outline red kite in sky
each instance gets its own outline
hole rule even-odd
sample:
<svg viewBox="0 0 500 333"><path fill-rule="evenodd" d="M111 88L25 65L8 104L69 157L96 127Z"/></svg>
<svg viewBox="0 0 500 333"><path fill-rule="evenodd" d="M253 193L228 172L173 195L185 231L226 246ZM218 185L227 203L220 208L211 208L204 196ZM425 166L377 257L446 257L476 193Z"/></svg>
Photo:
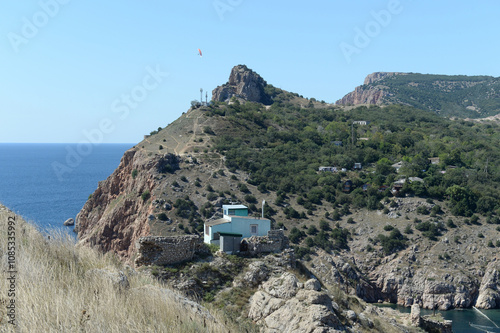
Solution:
<svg viewBox="0 0 500 333"><path fill-rule="evenodd" d="M202 53L200 49L198 49L199 56L202 57Z"/></svg>

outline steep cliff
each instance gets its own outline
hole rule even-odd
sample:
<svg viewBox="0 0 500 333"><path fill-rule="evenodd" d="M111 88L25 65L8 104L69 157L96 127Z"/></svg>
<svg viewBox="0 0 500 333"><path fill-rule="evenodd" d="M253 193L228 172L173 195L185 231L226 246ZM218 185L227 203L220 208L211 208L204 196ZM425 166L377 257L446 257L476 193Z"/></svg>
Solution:
<svg viewBox="0 0 500 333"><path fill-rule="evenodd" d="M364 85L356 87L354 91L349 93L335 103L338 105L356 105L369 104L378 105L387 102L387 97L391 94L383 84L375 84L378 82L386 78L398 75L404 75L404 73L394 72L376 72L365 76Z"/></svg>
<svg viewBox="0 0 500 333"><path fill-rule="evenodd" d="M385 91L383 86L366 87L362 86L357 86L354 91L346 95L341 99L336 102L337 105L356 105L371 104L376 105L383 104L385 98L390 94L386 91Z"/></svg>
<svg viewBox="0 0 500 333"><path fill-rule="evenodd" d="M150 230L148 220L153 208L149 198L159 183L157 178L167 170L175 170L178 166L178 158L171 154L148 156L147 152L133 148L124 153L118 168L104 181L100 182L98 187L85 204L77 216L75 229L78 233L79 244L87 244L98 248L104 251L112 251L126 258L130 258L135 250L135 243L138 238L149 234Z"/></svg>

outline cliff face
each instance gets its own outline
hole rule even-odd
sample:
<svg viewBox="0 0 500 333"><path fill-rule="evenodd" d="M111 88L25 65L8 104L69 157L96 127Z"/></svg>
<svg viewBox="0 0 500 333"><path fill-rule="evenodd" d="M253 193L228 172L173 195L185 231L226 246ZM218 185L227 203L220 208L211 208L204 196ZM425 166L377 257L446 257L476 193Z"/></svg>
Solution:
<svg viewBox="0 0 500 333"><path fill-rule="evenodd" d="M119 166L108 179L102 181L77 216L75 231L78 231L79 245L90 245L98 248L103 251L112 251L125 258L130 259L135 251L135 243L138 238L149 235L148 217L152 210L151 200L142 200L142 193L152 193L158 184L157 177L168 165L170 169L175 167L176 157L169 154L150 157L143 151L132 149L126 152L122 158Z"/></svg>
<svg viewBox="0 0 500 333"><path fill-rule="evenodd" d="M239 65L232 68L229 80L226 84L219 86L212 91L212 100L217 101L228 101L234 96L253 102L268 104L271 102L270 98L265 93L264 88L267 84L265 80L259 75L250 69L243 65Z"/></svg>
<svg viewBox="0 0 500 333"><path fill-rule="evenodd" d="M350 105L371 104L376 105L384 103L386 99L390 94L385 86L373 84L386 78L397 75L404 75L404 73L396 72L375 72L367 76L364 81L364 85L356 87L354 91L347 94L341 99L336 102L337 105Z"/></svg>
<svg viewBox="0 0 500 333"><path fill-rule="evenodd" d="M354 91L346 95L341 99L336 102L337 105L348 105L371 104L377 105L383 103L384 99L389 94L381 86L371 87L366 88L363 86L357 86Z"/></svg>
<svg viewBox="0 0 500 333"><path fill-rule="evenodd" d="M374 72L374 73L367 75L367 76L364 81L364 85L368 85L373 83L384 79L391 76L398 75L403 75L406 73L396 72Z"/></svg>

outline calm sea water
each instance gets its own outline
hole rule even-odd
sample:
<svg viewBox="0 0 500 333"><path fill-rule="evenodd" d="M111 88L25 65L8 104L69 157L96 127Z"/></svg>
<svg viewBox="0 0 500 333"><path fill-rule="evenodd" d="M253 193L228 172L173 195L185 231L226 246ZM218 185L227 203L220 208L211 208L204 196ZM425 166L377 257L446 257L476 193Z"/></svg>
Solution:
<svg viewBox="0 0 500 333"><path fill-rule="evenodd" d="M52 228L71 231L74 227L63 227L63 222L69 218L75 218L90 194L94 192L99 182L105 179L116 169L124 152L134 144L108 144L81 146L74 144L10 144L0 143L0 202L29 221L39 226L41 230L47 231Z"/></svg>
<svg viewBox="0 0 500 333"><path fill-rule="evenodd" d="M500 332L500 309L486 310L465 309L463 310L435 311L442 314L445 319L453 321L453 333L463 333ZM387 306L398 310L405 313L409 313L412 309L394 305L381 305L383 306ZM432 310L421 309L421 315L425 315L432 314ZM472 327L469 323L473 324Z"/></svg>

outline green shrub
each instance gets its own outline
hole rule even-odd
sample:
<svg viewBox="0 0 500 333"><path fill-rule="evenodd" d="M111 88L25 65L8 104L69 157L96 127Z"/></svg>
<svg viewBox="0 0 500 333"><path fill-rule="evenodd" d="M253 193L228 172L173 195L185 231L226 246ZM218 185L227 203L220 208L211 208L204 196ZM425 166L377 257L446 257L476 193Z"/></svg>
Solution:
<svg viewBox="0 0 500 333"><path fill-rule="evenodd" d="M440 233L439 227L435 224L431 222L427 221L415 225L415 228L421 232L422 232L422 235L432 240L436 240Z"/></svg>
<svg viewBox="0 0 500 333"><path fill-rule="evenodd" d="M157 218L162 221L166 221L168 220L168 216L164 213L161 213L157 215Z"/></svg>
<svg viewBox="0 0 500 333"><path fill-rule="evenodd" d="M207 198L207 200L212 201L216 200L218 197L219 196L215 193L213 192L209 192L211 193L208 193Z"/></svg>
<svg viewBox="0 0 500 333"><path fill-rule="evenodd" d="M245 195L244 199L246 202L254 204L257 203L257 199L255 198L256 197L250 194L246 194L248 195Z"/></svg>
<svg viewBox="0 0 500 333"><path fill-rule="evenodd" d="M401 233L396 227L391 232L389 236L386 236L380 233L377 237L381 244L384 252L387 255L397 252L406 248L408 239L403 235Z"/></svg>
<svg viewBox="0 0 500 333"><path fill-rule="evenodd" d="M149 190L144 191L141 195L141 197L143 201L147 201L151 196Z"/></svg>
<svg viewBox="0 0 500 333"><path fill-rule="evenodd" d="M427 215L429 214L429 209L428 211L427 207L423 206L419 206L417 209L417 212L418 214Z"/></svg>
<svg viewBox="0 0 500 333"><path fill-rule="evenodd" d="M318 230L315 225L310 225L307 231L307 234L312 235L316 235L318 232Z"/></svg>
<svg viewBox="0 0 500 333"><path fill-rule="evenodd" d="M329 231L330 229L330 225L327 221L323 220L321 220L319 224L320 229L325 231Z"/></svg>
<svg viewBox="0 0 500 333"><path fill-rule="evenodd" d="M395 228L391 225L385 225L383 229L386 231L391 231Z"/></svg>
<svg viewBox="0 0 500 333"><path fill-rule="evenodd" d="M135 179L136 178L138 174L138 170L136 169L134 169L131 174L133 179Z"/></svg>

